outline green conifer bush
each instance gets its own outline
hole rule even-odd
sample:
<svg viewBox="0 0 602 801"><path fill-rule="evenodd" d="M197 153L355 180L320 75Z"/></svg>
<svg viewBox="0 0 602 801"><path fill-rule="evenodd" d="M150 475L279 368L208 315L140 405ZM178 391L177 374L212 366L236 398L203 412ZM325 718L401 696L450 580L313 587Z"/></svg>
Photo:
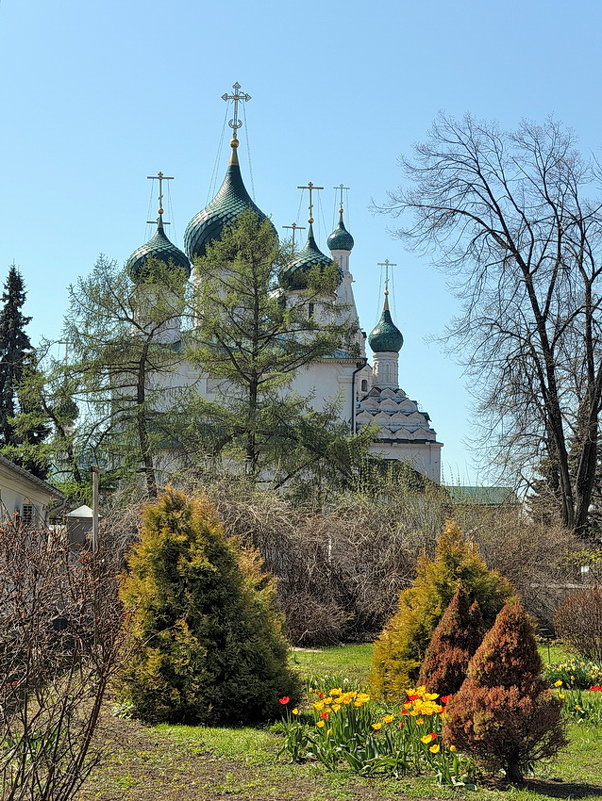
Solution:
<svg viewBox="0 0 602 801"><path fill-rule="evenodd" d="M503 769L509 782L520 783L525 770L537 760L553 756L566 743L561 717L561 701L555 697L541 676L542 664L537 648L533 624L518 602L514 601L504 606L469 664L466 679L459 691L449 701L444 729L444 742L473 757L486 768L492 770Z"/></svg>
<svg viewBox="0 0 602 801"><path fill-rule="evenodd" d="M460 582L479 605L485 627L492 625L498 612L514 592L511 584L498 573L488 569L474 544L466 541L456 522L448 520L438 541L434 561L423 554L418 560L416 577L411 587L401 592L397 610L387 624L375 644L370 675L370 681L374 693L389 700L402 698L404 690L417 681L421 664L434 631Z"/></svg>
<svg viewBox="0 0 602 801"><path fill-rule="evenodd" d="M430 692L434 692L440 695L455 694L460 688L465 678L469 662L482 641L485 631L479 605L476 601L472 602L461 584L460 584L434 632L421 667L418 684L426 686Z"/></svg>
<svg viewBox="0 0 602 801"><path fill-rule="evenodd" d="M132 549L127 573L122 579L121 596L130 620L132 642L120 682L121 699L132 705L133 714L145 721L196 724L232 724L253 723L275 716L281 708L277 698L284 696L295 698L299 692L298 678L287 666L287 644L281 632L281 616L274 607L274 581L264 573L258 556L242 552L234 541L226 538L213 506L204 498L189 498L169 488L158 500L143 510L141 537Z"/></svg>

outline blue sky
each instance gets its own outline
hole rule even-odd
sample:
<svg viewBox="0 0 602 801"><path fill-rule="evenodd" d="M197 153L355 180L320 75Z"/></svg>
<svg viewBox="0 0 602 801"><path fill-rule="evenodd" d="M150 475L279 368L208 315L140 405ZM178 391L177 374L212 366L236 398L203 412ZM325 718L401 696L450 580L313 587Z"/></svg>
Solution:
<svg viewBox="0 0 602 801"><path fill-rule="evenodd" d="M380 314L378 261L396 262L394 316L407 341L400 355L400 385L429 412L443 448L444 479L468 484L482 480L467 441L475 432L471 400L460 371L433 340L453 314L455 306L442 275L432 269L428 255L409 252L390 232L396 221L370 212L371 201L381 202L403 180L396 161L422 139L440 109L457 116L469 112L511 128L523 118L539 121L552 114L575 130L584 152L601 157L599 69L602 5L596 2L525 1L504 3L385 0L371 2L218 2L118 0L0 0L0 59L2 63L0 149L0 276L13 261L20 267L29 291L26 311L34 317L29 329L32 339L59 336L69 283L90 270L100 252L121 262L148 237L150 176L160 170L176 179L170 185L173 222L168 234L179 246L188 220L206 204L226 111L221 96L237 80L253 98L247 106L240 151L243 172L259 206L280 226L305 220L296 187L310 180L323 187L317 232L322 248L333 225L334 185L350 186L347 220L356 242L351 261L361 322L369 332ZM224 146L217 176L221 180L227 154ZM251 151L252 183L248 163L247 140Z"/></svg>

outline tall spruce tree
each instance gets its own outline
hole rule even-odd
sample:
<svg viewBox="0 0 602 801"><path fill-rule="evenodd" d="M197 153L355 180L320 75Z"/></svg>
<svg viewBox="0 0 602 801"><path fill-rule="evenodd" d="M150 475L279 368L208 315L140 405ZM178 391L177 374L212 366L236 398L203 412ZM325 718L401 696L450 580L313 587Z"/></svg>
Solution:
<svg viewBox="0 0 602 801"><path fill-rule="evenodd" d="M25 328L32 318L23 315L22 310L26 297L26 293L22 277L13 263L9 270L2 297L3 306L0 312L0 445L18 445L14 426L11 422L18 410L18 392L23 376L25 361L33 349Z"/></svg>
<svg viewBox="0 0 602 801"><path fill-rule="evenodd" d="M50 431L40 419L38 411L23 390L25 384L37 371L35 356L29 337L24 329L32 319L21 312L26 299L26 292L23 279L14 263L9 270L2 297L3 305L0 311L0 452L28 469L40 478L45 478L48 471L48 464L43 451L39 447Z"/></svg>

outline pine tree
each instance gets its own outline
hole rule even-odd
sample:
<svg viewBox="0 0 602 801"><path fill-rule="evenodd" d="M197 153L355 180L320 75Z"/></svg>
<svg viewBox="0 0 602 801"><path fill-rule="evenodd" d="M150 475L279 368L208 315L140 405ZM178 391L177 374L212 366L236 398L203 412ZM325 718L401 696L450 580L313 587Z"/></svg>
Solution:
<svg viewBox="0 0 602 801"><path fill-rule="evenodd" d="M145 508L140 541L135 545L129 561L130 572L123 580L122 596L132 627L132 647L123 670L122 697L131 704L134 714L149 722L162 722L219 725L253 723L278 715L280 696L299 697L298 677L287 667L287 645L281 631L281 615L275 611L275 587L269 576L262 572L258 556L240 551L233 541L226 539L214 508L203 498L189 499L182 493L169 489L155 503Z"/></svg>
<svg viewBox="0 0 602 801"><path fill-rule="evenodd" d="M444 725L444 742L476 758L484 767L493 770L503 769L509 782L518 783L522 781L524 770L537 760L553 756L566 743L561 717L561 704L541 678L542 664L535 639L533 624L517 601L505 605L469 664L466 680L447 706L447 719Z"/></svg>
<svg viewBox="0 0 602 801"><path fill-rule="evenodd" d="M386 698L393 700L401 697L406 689L416 682L426 650L437 625L460 582L479 604L485 625L491 627L497 613L514 592L511 584L498 573L488 568L474 544L465 541L463 534L455 522L447 520L437 545L435 559L430 561L424 553L419 558L414 585L401 593L398 608L375 643L370 679L374 691Z"/></svg>
<svg viewBox="0 0 602 801"><path fill-rule="evenodd" d="M460 688L465 678L469 662L482 641L485 631L479 605L476 601L470 603L470 597L460 584L437 626L427 649L425 659L421 667L418 683L426 686L430 692L435 692L440 695L455 694Z"/></svg>

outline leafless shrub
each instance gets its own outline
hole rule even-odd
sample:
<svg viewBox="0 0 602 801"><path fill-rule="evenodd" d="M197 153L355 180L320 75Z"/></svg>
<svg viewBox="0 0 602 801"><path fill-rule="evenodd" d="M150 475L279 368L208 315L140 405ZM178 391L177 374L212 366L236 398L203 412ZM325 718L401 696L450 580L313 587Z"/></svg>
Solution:
<svg viewBox="0 0 602 801"><path fill-rule="evenodd" d="M582 656L602 663L602 586L593 586L571 593L559 606L555 614L556 629L559 635Z"/></svg>
<svg viewBox="0 0 602 801"><path fill-rule="evenodd" d="M423 550L431 555L444 518L452 514L469 537L476 542L489 567L500 572L514 584L528 612L536 618L543 630L553 631L553 610L578 579L572 555L581 551L584 543L562 526L535 523L527 519L520 508L450 507L448 497L437 493L388 492L381 496L354 494L333 498L329 509L320 512L296 508L275 493L254 490L245 485L214 483L205 487L217 505L228 531L260 551L269 570L278 577L280 602L287 616L289 637L302 644L332 642L338 629L338 639L354 638L379 631L394 610L399 593L412 582L418 554ZM329 615L321 614L328 604Z"/></svg>
<svg viewBox="0 0 602 801"><path fill-rule="evenodd" d="M553 611L577 580L572 554L582 551L583 543L562 526L531 522L518 508L490 508L476 505L450 506L449 496L442 489L428 488L426 492L413 492L385 482L378 492L334 494L322 510L295 505L280 493L257 488L243 478L206 476L201 479L189 477L180 483L191 492L202 491L215 503L228 533L238 538L244 545L259 551L269 571L278 578L279 603L286 616L288 637L298 645L319 645L368 637L380 631L396 607L399 593L413 581L418 554L424 550L431 557L445 518L453 515L469 538L474 539L488 565L509 579L515 586L527 611L537 619L542 629L553 631ZM104 524L110 528L122 553L137 532L138 507L131 503L105 515Z"/></svg>
<svg viewBox="0 0 602 801"><path fill-rule="evenodd" d="M552 633L554 629L554 611L558 604L575 586L579 578L574 556L583 551L583 541L560 524L547 524L529 520L518 508L496 509L484 507L466 507L457 511L460 525L477 544L489 567L498 571L512 582L521 598L526 611L534 616L542 630Z"/></svg>
<svg viewBox="0 0 602 801"><path fill-rule="evenodd" d="M44 530L28 531L17 524L5 523L0 528L0 784L2 801L68 801L74 796L99 757L99 751L92 741L105 691L117 661L122 610L117 597L114 550L102 545L97 554L82 552L77 559L70 555L64 532Z"/></svg>
<svg viewBox="0 0 602 801"><path fill-rule="evenodd" d="M244 482L205 482L202 488L216 504L228 532L261 553L268 570L277 577L280 603L287 617L287 632L292 641L302 645L330 643L378 632L394 608L399 592L412 580L417 554L423 549L432 549L443 519L442 503L436 498L406 493L393 497L378 499L355 495L332 499L328 509L320 511L295 506L279 494L266 490L257 490Z"/></svg>

